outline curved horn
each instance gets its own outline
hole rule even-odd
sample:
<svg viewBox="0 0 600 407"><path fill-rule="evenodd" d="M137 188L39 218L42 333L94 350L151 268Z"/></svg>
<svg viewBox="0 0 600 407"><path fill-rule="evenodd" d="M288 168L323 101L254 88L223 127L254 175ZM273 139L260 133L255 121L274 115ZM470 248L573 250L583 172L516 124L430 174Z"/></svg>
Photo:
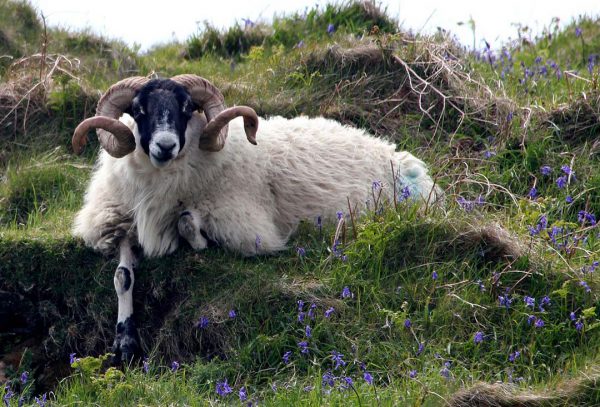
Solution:
<svg viewBox="0 0 600 407"><path fill-rule="evenodd" d="M200 139L199 148L210 151L220 151L224 146L228 131L228 122L234 118L243 115L247 137L251 143L256 144L255 138L258 119L253 109L239 106L230 111L226 109L223 94L211 82L199 76L190 74L182 74L170 79L184 86L190 94L193 100L205 113L208 123ZM218 118L218 121L212 124L212 121Z"/></svg>
<svg viewBox="0 0 600 407"><path fill-rule="evenodd" d="M204 129L203 136L200 140L200 148L211 151L219 151L210 149L216 144L213 140L217 139L221 130L227 127L227 124L236 117L243 116L244 122L244 129L248 140L251 144L256 145L256 135L258 128L258 117L254 109L247 106L236 106L224 110L211 120Z"/></svg>
<svg viewBox="0 0 600 407"><path fill-rule="evenodd" d="M128 126L117 120L109 117L101 116L96 116L87 119L80 123L75 130L73 135L72 142L73 149L76 154L81 154L87 141L87 134L90 129L94 128L98 129L98 134L102 130L110 137L100 138L103 148L112 156L116 158L121 158L135 150L135 140L132 132Z"/></svg>
<svg viewBox="0 0 600 407"><path fill-rule="evenodd" d="M97 135L100 143L105 150L111 155L117 158L123 157L135 149L135 141L132 132L124 130L125 125L116 124L117 120L130 106L136 94L149 80L149 78L137 76L124 79L112 85L100 99L97 106L95 117L83 121L77 128L74 134L72 142L75 150L78 154L82 151L85 144L87 131L92 128L97 128ZM92 120L97 118L102 120Z"/></svg>

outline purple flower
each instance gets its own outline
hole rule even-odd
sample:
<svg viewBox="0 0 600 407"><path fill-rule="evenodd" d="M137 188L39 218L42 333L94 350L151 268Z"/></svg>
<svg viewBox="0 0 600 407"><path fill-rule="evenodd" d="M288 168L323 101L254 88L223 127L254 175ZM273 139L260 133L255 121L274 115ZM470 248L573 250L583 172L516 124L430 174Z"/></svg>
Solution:
<svg viewBox="0 0 600 407"><path fill-rule="evenodd" d="M303 302L305 301L299 300L297 302L298 306L298 310L300 313L303 309L305 303Z"/></svg>
<svg viewBox="0 0 600 407"><path fill-rule="evenodd" d="M563 165L562 167L561 165L561 169L565 175L570 176L568 175L573 175L575 174L571 167L567 165Z"/></svg>
<svg viewBox="0 0 600 407"><path fill-rule="evenodd" d="M478 285L481 292L485 292L485 286L481 280L477 280L477 282L476 282Z"/></svg>
<svg viewBox="0 0 600 407"><path fill-rule="evenodd" d="M586 293L587 293L591 292L591 288L589 286L586 281L581 280L578 284L584 288Z"/></svg>
<svg viewBox="0 0 600 407"><path fill-rule="evenodd" d="M509 360L510 362L514 362L520 355L521 354L520 351L515 351L509 355Z"/></svg>
<svg viewBox="0 0 600 407"><path fill-rule="evenodd" d="M35 397L34 399L36 403L37 403L39 407L45 407L47 400L47 394L45 393L40 397L42 398Z"/></svg>
<svg viewBox="0 0 600 407"><path fill-rule="evenodd" d="M149 371L149 364L148 359L147 357L143 359L143 369L144 373L148 373Z"/></svg>
<svg viewBox="0 0 600 407"><path fill-rule="evenodd" d="M180 366L179 362L175 361L174 360L171 364L171 370L172 372L176 372L180 367Z"/></svg>
<svg viewBox="0 0 600 407"><path fill-rule="evenodd" d="M573 198L569 195L565 198L566 203L570 204L571 203L573 202Z"/></svg>
<svg viewBox="0 0 600 407"><path fill-rule="evenodd" d="M535 315L529 315L527 319L528 326L529 325L530 325L534 322L535 322L537 318L536 317Z"/></svg>
<svg viewBox="0 0 600 407"><path fill-rule="evenodd" d="M312 335L311 331L311 327L307 325L305 328L305 336L308 338L310 338Z"/></svg>
<svg viewBox="0 0 600 407"><path fill-rule="evenodd" d="M481 343L484 339L484 335L483 332L479 331L475 333L473 339L474 343L477 344Z"/></svg>
<svg viewBox="0 0 600 407"><path fill-rule="evenodd" d="M327 33L331 35L335 30L335 26L334 25L330 23L327 28Z"/></svg>
<svg viewBox="0 0 600 407"><path fill-rule="evenodd" d="M551 305L551 301L549 297L548 296L544 296L541 300L539 305L539 309L541 312L545 312L545 311L544 307L547 306Z"/></svg>
<svg viewBox="0 0 600 407"><path fill-rule="evenodd" d="M297 255L301 258L305 256L306 255L306 251L305 248L301 247L296 247Z"/></svg>
<svg viewBox="0 0 600 407"><path fill-rule="evenodd" d="M484 158L489 159L496 155L496 154L497 153L492 150L486 150L484 153Z"/></svg>
<svg viewBox="0 0 600 407"><path fill-rule="evenodd" d="M578 221L581 223L589 222L591 226L597 225L596 224L596 220L595 215L589 212L582 210L578 212Z"/></svg>
<svg viewBox="0 0 600 407"><path fill-rule="evenodd" d="M290 360L290 357L292 353L291 351L286 351L282 357L282 359L285 364L289 364Z"/></svg>
<svg viewBox="0 0 600 407"><path fill-rule="evenodd" d="M310 392L312 391L314 387L309 385L309 386L304 387L303 390L305 392Z"/></svg>
<svg viewBox="0 0 600 407"><path fill-rule="evenodd" d="M342 211L337 211L336 214L338 221L342 219L344 215Z"/></svg>
<svg viewBox="0 0 600 407"><path fill-rule="evenodd" d="M9 407L10 403L10 399L14 396L14 392L12 391L8 385L6 385L4 391L5 389L5 393L3 397L3 400L6 406L7 407Z"/></svg>
<svg viewBox="0 0 600 407"><path fill-rule="evenodd" d="M528 196L530 199L534 199L538 194L537 189L534 187L532 187L529 192L528 195Z"/></svg>
<svg viewBox="0 0 600 407"><path fill-rule="evenodd" d="M308 346L308 342L306 341L300 341L302 342L298 342L298 347L300 348L300 352L303 354L308 354L309 352Z"/></svg>
<svg viewBox="0 0 600 407"><path fill-rule="evenodd" d="M571 321L575 321L576 319L576 314L574 312L570 312L569 317Z"/></svg>
<svg viewBox="0 0 600 407"><path fill-rule="evenodd" d="M382 188L382 184L380 180L376 180L372 182L372 187L373 191L376 191Z"/></svg>
<svg viewBox="0 0 600 407"><path fill-rule="evenodd" d="M363 379L370 385L374 384L373 383L373 378L371 374L367 371L365 371L363 375Z"/></svg>
<svg viewBox="0 0 600 407"><path fill-rule="evenodd" d="M438 278L438 273L435 271L433 271L432 274L432 278L433 280L437 280Z"/></svg>
<svg viewBox="0 0 600 407"><path fill-rule="evenodd" d="M512 111L507 114L507 119L506 117L507 122L511 122L514 116L513 112Z"/></svg>
<svg viewBox="0 0 600 407"><path fill-rule="evenodd" d="M330 318L333 313L334 313L335 309L332 307L331 307L325 311L324 315L326 318Z"/></svg>
<svg viewBox="0 0 600 407"><path fill-rule="evenodd" d="M236 318L237 315L235 309L234 311L233 309L229 311L228 315L230 319L232 319Z"/></svg>
<svg viewBox="0 0 600 407"><path fill-rule="evenodd" d="M580 320L576 322L575 326L576 330L580 332L580 330L581 332L584 326L583 322Z"/></svg>
<svg viewBox="0 0 600 407"><path fill-rule="evenodd" d="M537 318L534 325L536 328L540 328L544 327L545 323L544 322L541 318Z"/></svg>
<svg viewBox="0 0 600 407"><path fill-rule="evenodd" d="M216 385L216 392L219 396L223 397L228 395L228 394L232 393L232 389L229 385L226 378L222 381L218 381Z"/></svg>
<svg viewBox="0 0 600 407"><path fill-rule="evenodd" d="M410 319L406 318L408 319L405 319L404 323L404 327L408 329L409 328L410 328L412 324Z"/></svg>
<svg viewBox="0 0 600 407"><path fill-rule="evenodd" d="M341 296L341 298L352 298L353 296L353 295L350 290L348 286L345 286L342 291Z"/></svg>
<svg viewBox="0 0 600 407"><path fill-rule="evenodd" d="M331 352L332 356L332 361L334 362L335 366L334 365L334 370L336 370L341 366L346 366L346 362L341 358L343 358L343 354L340 353L334 350L334 351Z"/></svg>
<svg viewBox="0 0 600 407"><path fill-rule="evenodd" d="M327 386L334 387L335 383L335 377L329 370L322 375L322 387L326 388Z"/></svg>
<svg viewBox="0 0 600 407"><path fill-rule="evenodd" d="M563 175L562 177L557 178L556 183L557 187L561 189L565 188L568 182L567 177Z"/></svg>
<svg viewBox="0 0 600 407"><path fill-rule="evenodd" d="M409 376L412 380L413 379L417 377L417 370L412 370L410 371L409 372Z"/></svg>
<svg viewBox="0 0 600 407"><path fill-rule="evenodd" d="M575 36L579 38L580 36L581 38L582 33L582 29L580 27L576 27L575 30Z"/></svg>
<svg viewBox="0 0 600 407"><path fill-rule="evenodd" d="M406 186L402 188L400 192L400 201L402 201L406 200L410 197L411 193L410 188L407 186Z"/></svg>
<svg viewBox="0 0 600 407"><path fill-rule="evenodd" d="M205 316L201 316L196 324L198 328L203 329L205 329L209 324L209 319Z"/></svg>
<svg viewBox="0 0 600 407"><path fill-rule="evenodd" d="M240 401L242 401L243 402L247 400L247 393L245 387L241 387L238 393Z"/></svg>
<svg viewBox="0 0 600 407"><path fill-rule="evenodd" d="M533 308L535 305L535 298L527 296L525 296L524 298L525 306Z"/></svg>
<svg viewBox="0 0 600 407"><path fill-rule="evenodd" d="M24 371L20 376L20 380L22 384L26 384L28 380L29 373L26 371Z"/></svg>
<svg viewBox="0 0 600 407"><path fill-rule="evenodd" d="M440 371L440 375L445 378L448 379L450 378L450 369L449 371L448 367L444 366Z"/></svg>
<svg viewBox="0 0 600 407"><path fill-rule="evenodd" d="M498 297L500 305L506 307L506 309L509 309L513 301L508 295L504 296L500 296Z"/></svg>
<svg viewBox="0 0 600 407"><path fill-rule="evenodd" d="M77 361L78 361L78 358L75 357L76 353L71 353L69 356L69 362L71 365Z"/></svg>
<svg viewBox="0 0 600 407"><path fill-rule="evenodd" d="M545 165L540 168L541 175L547 176L551 175L552 171L552 168L549 166L547 165Z"/></svg>
<svg viewBox="0 0 600 407"><path fill-rule="evenodd" d="M316 305L317 304L311 303L308 313L309 314L307 314L310 319L313 320L315 319L315 311L317 307Z"/></svg>
<svg viewBox="0 0 600 407"><path fill-rule="evenodd" d="M305 312L299 312L298 315L297 320L302 323L304 321L305 317Z"/></svg>
<svg viewBox="0 0 600 407"><path fill-rule="evenodd" d="M305 44L303 40L300 40L296 45L295 47L297 48L301 48L304 47Z"/></svg>

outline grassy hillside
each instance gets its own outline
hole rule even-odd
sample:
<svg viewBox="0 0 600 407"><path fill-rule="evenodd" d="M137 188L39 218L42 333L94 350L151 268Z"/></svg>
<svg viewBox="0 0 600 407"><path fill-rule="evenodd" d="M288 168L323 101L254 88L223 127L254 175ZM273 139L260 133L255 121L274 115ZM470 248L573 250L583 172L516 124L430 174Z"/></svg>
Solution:
<svg viewBox="0 0 600 407"><path fill-rule="evenodd" d="M600 242L595 216L600 213L599 111L598 66L600 22L586 17L560 30L552 24L539 39L522 32L518 41L470 52L442 32L429 38L404 32L381 10L368 3L348 2L275 18L272 25L247 20L223 32L207 24L183 43L164 44L144 53L98 35L47 28L26 2L0 1L0 54L9 55L0 63L0 384L0 396L7 405L210 405L214 404L307 405L599 405L599 282ZM112 343L116 306L112 277L118 262L95 253L69 235L73 216L80 206L98 149L97 141L91 139L83 158L72 155L69 139L76 124L93 113L100 94L118 79L133 75L170 76L186 72L204 75L222 89L228 104L250 104L262 116L326 116L391 140L426 161L446 196L443 207L418 208L403 200L382 207L372 201L374 211L357 220L346 211L340 245L332 250L336 225L321 225L310 219L301 225L286 251L274 256L244 259L215 248L198 254L186 248L167 258L143 261L136 273L135 311L147 359L139 366L109 369L105 353Z"/></svg>

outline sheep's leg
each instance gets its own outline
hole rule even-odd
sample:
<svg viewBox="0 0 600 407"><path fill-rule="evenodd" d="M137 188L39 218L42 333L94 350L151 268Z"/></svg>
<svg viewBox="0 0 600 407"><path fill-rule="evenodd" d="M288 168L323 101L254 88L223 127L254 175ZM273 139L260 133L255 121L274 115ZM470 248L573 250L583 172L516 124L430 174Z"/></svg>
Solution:
<svg viewBox="0 0 600 407"><path fill-rule="evenodd" d="M187 240L191 247L195 250L200 250L204 249L208 246L208 242L206 238L202 236L201 227L200 214L194 210L185 210L180 215L178 223L178 229L180 236Z"/></svg>
<svg viewBox="0 0 600 407"><path fill-rule="evenodd" d="M128 363L134 358L141 357L141 350L139 337L133 317L133 301L132 294L134 282L134 273L137 263L137 258L130 240L125 237L121 242L119 248L119 253L120 261L114 276L114 284L118 299L118 317L116 327L116 335L112 350L114 354L113 362L116 364L124 363Z"/></svg>

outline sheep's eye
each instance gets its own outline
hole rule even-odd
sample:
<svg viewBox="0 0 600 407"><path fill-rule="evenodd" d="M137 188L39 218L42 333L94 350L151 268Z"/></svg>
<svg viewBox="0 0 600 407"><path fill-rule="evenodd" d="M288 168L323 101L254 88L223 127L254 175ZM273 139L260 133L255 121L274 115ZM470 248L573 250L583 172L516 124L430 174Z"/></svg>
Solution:
<svg viewBox="0 0 600 407"><path fill-rule="evenodd" d="M142 107L140 106L135 106L133 110L133 115L136 120L142 117L145 113Z"/></svg>

